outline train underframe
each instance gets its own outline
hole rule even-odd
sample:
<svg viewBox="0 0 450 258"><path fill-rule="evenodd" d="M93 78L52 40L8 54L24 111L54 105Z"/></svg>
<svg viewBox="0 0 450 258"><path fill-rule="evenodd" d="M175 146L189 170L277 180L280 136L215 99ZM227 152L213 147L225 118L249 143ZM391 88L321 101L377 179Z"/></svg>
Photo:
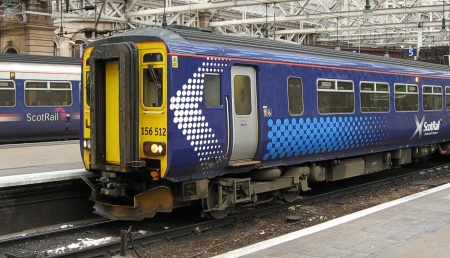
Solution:
<svg viewBox="0 0 450 258"><path fill-rule="evenodd" d="M171 183L160 180L155 181L147 173L121 174L109 172L103 172L101 177L96 183L97 187L88 180L84 179L92 187L91 200L95 201L95 212L105 217L114 219L133 220L139 220L153 217L156 212L171 212L173 208L190 205L194 203L201 202L203 208L202 215L217 219L224 218L236 205L254 205L278 198L286 202L291 202L297 199L301 191L308 191L310 183L333 181L387 170L411 163L427 159L436 154L443 155L450 155L450 143L428 145L419 147L407 148L343 159L339 159L273 168L257 169L238 175L229 175L208 179L195 180L178 183Z"/></svg>

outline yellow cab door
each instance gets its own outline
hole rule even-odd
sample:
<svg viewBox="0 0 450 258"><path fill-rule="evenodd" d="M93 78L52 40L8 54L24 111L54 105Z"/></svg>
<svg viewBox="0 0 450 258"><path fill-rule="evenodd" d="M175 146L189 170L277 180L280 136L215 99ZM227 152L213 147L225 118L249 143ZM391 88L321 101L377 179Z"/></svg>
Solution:
<svg viewBox="0 0 450 258"><path fill-rule="evenodd" d="M105 79L106 88L105 115L105 139L106 149L105 147L106 162L110 164L120 164L120 146L119 129L120 125L119 120L119 71L119 60L108 60L105 64L105 69L107 75Z"/></svg>
<svg viewBox="0 0 450 258"><path fill-rule="evenodd" d="M140 90L140 101L139 136L141 144L143 143L144 148L140 150L140 157L149 161L154 167L158 167L159 177L164 177L167 167L167 140L168 136L167 119L167 54L165 44L158 42L152 43L143 43L138 45L139 53L140 76L139 80Z"/></svg>
<svg viewBox="0 0 450 258"><path fill-rule="evenodd" d="M139 152L138 133L139 129L137 124L139 108L138 60L136 44L129 42L118 44L103 44L92 49L89 56L90 89L86 89L86 94L90 94L90 111L89 120L86 120L85 131L89 131L91 143L89 155L91 169L104 169L125 172L134 171L145 165L139 158Z"/></svg>
<svg viewBox="0 0 450 258"><path fill-rule="evenodd" d="M85 61L83 65L84 70L83 75L84 88L83 103L84 118L83 123L83 140L91 138L91 106L97 105L100 113L104 112L104 115L98 114L96 119L105 126L96 125L97 133L94 132L105 146L104 148L95 148L101 152L98 156L105 157L102 163L115 164L120 164L119 139L119 112L120 108L119 103L119 59L104 60L101 64L97 64L97 74L91 74L90 65L88 61L92 48L88 48L85 52ZM96 82L101 82L98 87L97 92L104 94L104 97L98 97L91 100L91 75L96 78ZM91 165L87 163L91 154L90 147L85 146L84 155L84 161L87 168ZM104 117L105 122L101 122L101 117Z"/></svg>

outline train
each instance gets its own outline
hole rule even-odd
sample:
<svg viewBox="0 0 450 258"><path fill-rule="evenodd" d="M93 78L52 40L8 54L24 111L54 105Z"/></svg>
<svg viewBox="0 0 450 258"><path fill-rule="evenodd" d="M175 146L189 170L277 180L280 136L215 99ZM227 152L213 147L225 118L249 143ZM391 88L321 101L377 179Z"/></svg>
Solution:
<svg viewBox="0 0 450 258"><path fill-rule="evenodd" d="M293 44L266 39L215 34L207 30L173 26L169 27L145 27L93 42L85 50L83 60L81 129L80 149L85 167L96 176L84 179L91 189L90 199L94 202L94 212L105 217L118 220L140 220L153 217L157 213L168 213L179 207L194 205L202 207L201 215L216 219L224 218L236 207L246 204L256 204L276 199L290 203L315 185L397 168L407 164L425 161L431 157L450 154L450 68L446 66Z"/></svg>
<svg viewBox="0 0 450 258"><path fill-rule="evenodd" d="M79 139L80 117L80 99L81 71L82 67L80 58L14 54L0 54L0 143L10 143L57 140Z"/></svg>

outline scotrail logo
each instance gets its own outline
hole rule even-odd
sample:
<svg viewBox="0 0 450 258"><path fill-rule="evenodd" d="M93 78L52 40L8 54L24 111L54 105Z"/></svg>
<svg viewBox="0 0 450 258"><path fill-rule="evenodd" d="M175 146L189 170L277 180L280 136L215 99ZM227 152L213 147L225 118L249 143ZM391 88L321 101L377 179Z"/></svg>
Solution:
<svg viewBox="0 0 450 258"><path fill-rule="evenodd" d="M54 109L54 113L47 113L37 114L27 113L27 121L30 122L52 121L54 121L62 120L66 119L67 115L66 111L62 108L60 107L58 107Z"/></svg>
<svg viewBox="0 0 450 258"><path fill-rule="evenodd" d="M425 116L424 115L419 123L419 119L416 114L414 118L416 125L416 129L412 136L411 136L410 140L414 138L418 133L419 137L419 140L423 136L434 135L439 133L440 128L442 124L442 118L437 121L426 122L425 120Z"/></svg>

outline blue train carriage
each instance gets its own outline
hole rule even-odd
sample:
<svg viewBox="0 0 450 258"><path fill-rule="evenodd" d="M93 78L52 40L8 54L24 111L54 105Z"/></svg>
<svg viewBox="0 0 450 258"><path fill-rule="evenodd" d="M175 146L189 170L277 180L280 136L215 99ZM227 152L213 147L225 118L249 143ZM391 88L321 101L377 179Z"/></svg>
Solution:
<svg viewBox="0 0 450 258"><path fill-rule="evenodd" d="M0 143L51 140L77 139L79 136L80 100L79 96L81 79L81 59L75 58L30 55L0 54Z"/></svg>
<svg viewBox="0 0 450 258"><path fill-rule="evenodd" d="M83 143L81 147L86 168L98 174L97 182L86 181L92 188L91 199L95 201L96 214L115 219L138 220L155 216L155 212L171 212L173 208L198 203L203 204L203 214L222 219L236 205L243 203L256 203L278 198L289 202L296 199L300 191L308 191L311 182L333 181L389 169L428 158L433 155L445 155L449 152L450 68L443 66L295 45L266 40L220 35L194 29L146 27L94 42L86 49L84 59Z"/></svg>

